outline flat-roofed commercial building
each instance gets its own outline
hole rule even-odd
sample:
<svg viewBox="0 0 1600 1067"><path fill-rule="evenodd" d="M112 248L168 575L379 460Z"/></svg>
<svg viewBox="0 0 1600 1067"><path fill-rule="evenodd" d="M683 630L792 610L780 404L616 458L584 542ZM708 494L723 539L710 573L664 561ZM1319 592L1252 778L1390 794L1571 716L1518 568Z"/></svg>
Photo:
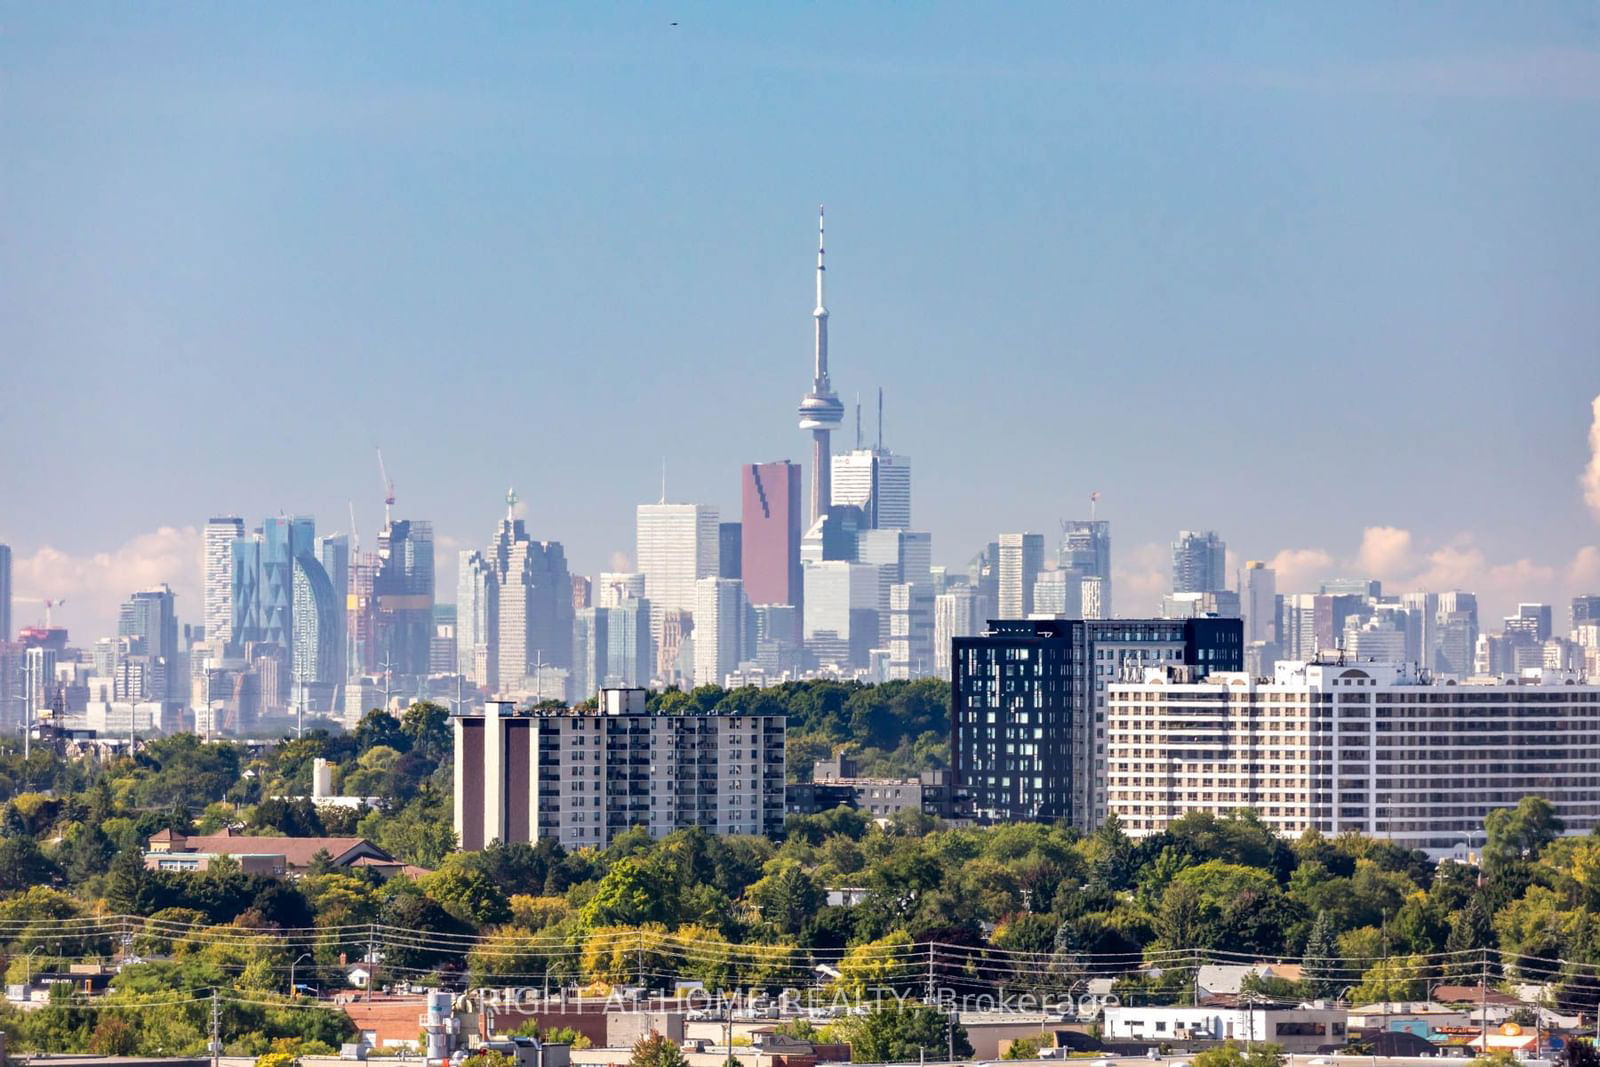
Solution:
<svg viewBox="0 0 1600 1067"><path fill-rule="evenodd" d="M554 838L565 847L605 847L615 835L637 825L659 838L677 829L698 826L717 834L770 834L780 830L785 814L784 715L737 712L662 715L647 711L643 689L608 689L601 691L598 711L528 709L490 700L483 710L455 716L454 826L461 848L476 850L497 839L507 843Z"/></svg>
<svg viewBox="0 0 1600 1067"><path fill-rule="evenodd" d="M1150 835L1191 811L1221 813L1249 806L1282 835L1297 835L1312 827L1327 835L1350 830L1442 855L1481 835L1487 814L1534 794L1550 800L1570 832L1585 832L1600 824L1600 689L1564 672L1482 683L1438 684L1412 666L1331 659L1313 662L1280 662L1271 681L1239 673L1153 668L1140 681L1122 680L1109 686L1107 770L1110 808L1131 836Z"/></svg>

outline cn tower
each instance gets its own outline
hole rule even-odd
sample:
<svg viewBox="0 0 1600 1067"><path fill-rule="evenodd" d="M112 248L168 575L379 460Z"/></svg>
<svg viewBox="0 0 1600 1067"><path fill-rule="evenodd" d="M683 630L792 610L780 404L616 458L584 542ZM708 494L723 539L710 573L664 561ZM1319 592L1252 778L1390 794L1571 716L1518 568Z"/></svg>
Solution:
<svg viewBox="0 0 1600 1067"><path fill-rule="evenodd" d="M831 502L831 431L843 422L844 406L832 390L828 367L828 313L824 301L824 275L823 210L819 206L819 239L816 280L814 377L811 391L803 397L798 409L800 429L811 431L813 444L810 522L814 524L827 510Z"/></svg>

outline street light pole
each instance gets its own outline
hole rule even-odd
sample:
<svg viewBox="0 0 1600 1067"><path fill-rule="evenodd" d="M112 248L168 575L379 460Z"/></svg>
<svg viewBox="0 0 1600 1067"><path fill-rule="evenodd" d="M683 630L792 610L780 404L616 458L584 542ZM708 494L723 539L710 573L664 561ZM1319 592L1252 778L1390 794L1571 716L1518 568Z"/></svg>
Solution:
<svg viewBox="0 0 1600 1067"><path fill-rule="evenodd" d="M296 993L296 984L295 979L297 966L300 961L313 958L310 952L299 955L291 964L290 975L290 985L289 994L292 999Z"/></svg>

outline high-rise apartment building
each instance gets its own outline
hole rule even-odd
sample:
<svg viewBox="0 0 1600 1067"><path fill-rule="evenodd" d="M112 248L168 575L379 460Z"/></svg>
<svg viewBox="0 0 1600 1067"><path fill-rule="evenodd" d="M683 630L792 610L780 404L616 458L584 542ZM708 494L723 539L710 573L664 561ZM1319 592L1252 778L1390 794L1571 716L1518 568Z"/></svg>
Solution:
<svg viewBox="0 0 1600 1067"><path fill-rule="evenodd" d="M25 648L22 658L22 687L23 725L30 730L52 709L58 690L55 679L58 653L55 649L41 646Z"/></svg>
<svg viewBox="0 0 1600 1067"><path fill-rule="evenodd" d="M743 639L745 635L748 607L744 586L741 580L709 577L696 582L696 599L694 609L694 681L696 686L709 685L721 686L728 674L734 671L743 657Z"/></svg>
<svg viewBox="0 0 1600 1067"><path fill-rule="evenodd" d="M343 650L346 638L342 606L331 580L320 561L308 552L294 557L292 576L293 601L291 655L292 703L308 711L327 712L334 710L337 687L343 683Z"/></svg>
<svg viewBox="0 0 1600 1067"><path fill-rule="evenodd" d="M0 643L11 642L15 636L12 613L13 603L12 572L12 554L9 545L0 544ZM4 694L0 694L0 701L4 700Z"/></svg>
<svg viewBox="0 0 1600 1067"><path fill-rule="evenodd" d="M245 536L243 520L237 516L218 516L208 519L203 536L203 623L207 640L228 643L233 640L233 612L232 601L234 582L233 572L234 560L233 543Z"/></svg>
<svg viewBox="0 0 1600 1067"><path fill-rule="evenodd" d="M1266 563L1255 559L1245 563L1240 576L1239 595L1246 644L1264 642L1277 644L1277 597L1275 571Z"/></svg>
<svg viewBox="0 0 1600 1067"><path fill-rule="evenodd" d="M1186 664L1207 669L1242 669L1242 624L1238 619L1114 620L995 620L982 635L953 640L952 766L957 785L970 796L976 816L987 821L1067 819L1081 828L1091 829L1104 819L1106 807L1105 703L1107 687L1125 673L1160 664Z"/></svg>
<svg viewBox="0 0 1600 1067"><path fill-rule="evenodd" d="M636 509L636 556L638 570L645 576L645 594L657 612L694 610L696 583L702 578L717 577L720 564L720 526L718 509L715 505L674 503L640 504Z"/></svg>
<svg viewBox="0 0 1600 1067"><path fill-rule="evenodd" d="M1183 530L1172 544L1172 593L1210 592L1227 589L1226 560L1226 545L1214 531L1202 532Z"/></svg>
<svg viewBox="0 0 1600 1067"><path fill-rule="evenodd" d="M1600 595L1591 594L1576 596L1571 600L1569 618L1571 629L1575 631L1584 623L1600 622Z"/></svg>
<svg viewBox="0 0 1600 1067"><path fill-rule="evenodd" d="M1313 829L1328 837L1349 831L1441 855L1459 847L1464 835L1478 836L1491 810L1515 807L1535 783L1572 834L1600 827L1600 802L1591 768L1600 762L1600 688L1553 674L1541 684L1433 684L1413 667L1333 656L1309 663L1281 661L1270 681L1228 672L1158 670L1112 684L1109 711L1111 810L1132 837L1157 833L1190 812L1226 813L1250 806L1272 828L1288 838Z"/></svg>
<svg viewBox="0 0 1600 1067"><path fill-rule="evenodd" d="M803 578L801 570L802 509L801 468L788 460L759 464L746 464L741 470L742 579L751 604L785 604L803 611Z"/></svg>
<svg viewBox="0 0 1600 1067"><path fill-rule="evenodd" d="M873 648L888 649L891 622L890 591L895 584L912 583L931 586L931 537L928 533L899 529L868 529L859 534L856 561L876 566L879 570L877 611L879 620L878 636Z"/></svg>
<svg viewBox="0 0 1600 1067"><path fill-rule="evenodd" d="M1034 583L1031 616L1067 618L1082 618L1082 579L1070 571L1059 569L1041 571Z"/></svg>
<svg viewBox="0 0 1600 1067"><path fill-rule="evenodd" d="M1212 616L1230 618L1242 618L1240 594L1229 590L1218 590L1207 592L1175 593L1165 594L1162 599L1161 618L1180 618Z"/></svg>
<svg viewBox="0 0 1600 1067"><path fill-rule="evenodd" d="M934 592L930 582L904 582L891 585L889 592L888 676L890 680L907 680L935 675L937 667L934 651Z"/></svg>
<svg viewBox="0 0 1600 1067"><path fill-rule="evenodd" d="M998 541L998 592L997 609L1000 616L1010 619L1023 619L1033 613L1033 589L1043 564L1044 542L1043 535L1032 533L1002 533Z"/></svg>
<svg viewBox="0 0 1600 1067"><path fill-rule="evenodd" d="M1096 576L1081 578L1080 587L1081 616L1086 619L1107 619L1111 617L1110 604L1110 580Z"/></svg>
<svg viewBox="0 0 1600 1067"><path fill-rule="evenodd" d="M573 624L572 693L574 701L588 700L590 694L598 694L605 678L609 646L607 628L609 609L590 607L576 610Z"/></svg>
<svg viewBox="0 0 1600 1067"><path fill-rule="evenodd" d="M952 643L955 638L981 634L994 613L992 605L973 585L954 585L935 597L933 645L935 670L939 677L950 679L952 667Z"/></svg>
<svg viewBox="0 0 1600 1067"><path fill-rule="evenodd" d="M225 645L216 645L223 655L244 656L267 681L259 688L262 705L274 710L290 702L313 711L330 711L344 678L347 654L345 641L346 607L324 565L323 557L336 567L349 558L338 543L325 544L316 539L313 519L302 516L269 517L255 534L232 541L230 594L232 615L231 634Z"/></svg>
<svg viewBox="0 0 1600 1067"><path fill-rule="evenodd" d="M179 652L175 597L169 586L164 584L150 589L136 592L119 607L118 636L129 640L129 654L174 660Z"/></svg>
<svg viewBox="0 0 1600 1067"><path fill-rule="evenodd" d="M607 649L604 673L599 683L604 687L643 687L651 680L656 665L651 633L651 605L646 597L625 597L605 609ZM585 692L576 695L585 699L593 694Z"/></svg>
<svg viewBox="0 0 1600 1067"><path fill-rule="evenodd" d="M1062 538L1058 556L1058 568L1079 579L1078 599L1081 605L1087 590L1084 581L1091 579L1098 580L1093 595L1097 597L1099 614L1092 617L1105 618L1112 614L1111 595L1112 586L1111 539L1108 520L1066 520L1061 523Z"/></svg>
<svg viewBox="0 0 1600 1067"><path fill-rule="evenodd" d="M615 836L640 825L656 839L682 828L699 827L716 834L776 834L785 817L784 715L737 712L670 716L647 711L644 689L608 689L599 694L598 712L518 710L514 704L490 701L482 712L454 715L454 828L462 848L474 850L497 840L512 843L553 839L566 848L605 848Z"/></svg>
<svg viewBox="0 0 1600 1067"><path fill-rule="evenodd" d="M321 674L328 681L341 684L349 677L348 599L349 595L351 555L351 538L347 533L318 536L315 540L315 554L327 577L333 593L334 606L330 616L332 629L336 635L335 646L330 668Z"/></svg>
<svg viewBox="0 0 1600 1067"><path fill-rule="evenodd" d="M1527 627L1536 641L1541 644L1553 635L1553 606L1549 604L1524 602L1519 604L1516 619L1527 620Z"/></svg>
<svg viewBox="0 0 1600 1067"><path fill-rule="evenodd" d="M434 543L431 522L390 519L379 533L376 571L373 578L373 601L374 623L379 662L396 675L426 676L429 672L435 594Z"/></svg>
<svg viewBox="0 0 1600 1067"><path fill-rule="evenodd" d="M1434 670L1441 674L1465 677L1473 674L1479 627L1478 607L1475 594L1468 592L1452 591L1438 594L1437 639L1434 652Z"/></svg>
<svg viewBox="0 0 1600 1067"><path fill-rule="evenodd" d="M593 598L592 584L589 578L582 575L570 574L572 608L576 611L593 606L592 602Z"/></svg>
<svg viewBox="0 0 1600 1067"><path fill-rule="evenodd" d="M492 692L496 690L498 682L498 587L495 569L488 558L476 550L462 550L459 554L456 631L458 668L469 681Z"/></svg>

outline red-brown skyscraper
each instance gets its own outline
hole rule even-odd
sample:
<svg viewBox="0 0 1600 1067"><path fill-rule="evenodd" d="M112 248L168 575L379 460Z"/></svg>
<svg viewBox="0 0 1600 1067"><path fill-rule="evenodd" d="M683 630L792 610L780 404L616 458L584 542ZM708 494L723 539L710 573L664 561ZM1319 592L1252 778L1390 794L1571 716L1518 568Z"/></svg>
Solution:
<svg viewBox="0 0 1600 1067"><path fill-rule="evenodd" d="M787 460L767 463L745 465L742 470L742 574L747 598L751 604L787 604L802 609L802 573L800 559L802 528L802 494L800 466Z"/></svg>

